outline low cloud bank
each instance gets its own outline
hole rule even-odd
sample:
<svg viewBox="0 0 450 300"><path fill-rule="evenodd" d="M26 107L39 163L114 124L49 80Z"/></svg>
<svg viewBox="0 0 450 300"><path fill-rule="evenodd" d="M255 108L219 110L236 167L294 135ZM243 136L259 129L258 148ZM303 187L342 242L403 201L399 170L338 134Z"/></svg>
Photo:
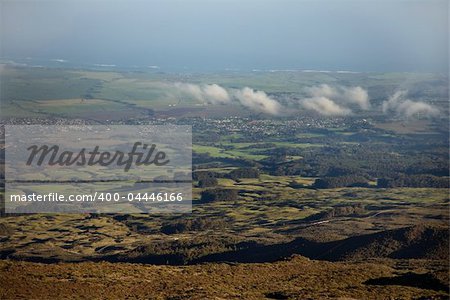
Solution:
<svg viewBox="0 0 450 300"><path fill-rule="evenodd" d="M372 108L367 90L358 86L354 87L332 86L325 84L304 88L308 97L293 102L289 110L275 99L268 95L263 91L253 89L249 87L245 87L241 89L227 89L217 84L205 84L201 85L186 83L174 83L173 86L181 93L186 94L203 103L224 105L238 103L254 112L267 114L277 116L297 113L301 110L312 111L324 116L332 117L334 116L339 117L351 115L360 110L368 111ZM435 116L439 115L438 109L434 106L421 101L413 101L407 98L407 91L398 91L387 100L383 102L381 108L384 114L389 114L394 113L399 116L410 117L421 115L422 116Z"/></svg>
<svg viewBox="0 0 450 300"><path fill-rule="evenodd" d="M407 98L407 91L398 91L387 100L383 102L382 106L382 110L384 114L390 113L394 113L401 116L407 117L411 117L415 116L419 114L430 117L439 115L439 110L435 107L431 105L421 101L413 101Z"/></svg>
<svg viewBox="0 0 450 300"><path fill-rule="evenodd" d="M225 104L238 103L251 110L258 113L263 113L276 116L286 114L287 111L282 104L268 95L263 91L257 90L247 87L240 89L236 89L228 90L216 84L209 84L201 85L185 83L175 83L175 87L181 92L187 94L203 103L216 104ZM352 107L358 107L361 109L366 110L370 108L369 98L366 90L359 87L334 87L324 84L317 86L310 87L305 90L311 97L299 101L300 108L316 112L325 116L344 116L352 114Z"/></svg>

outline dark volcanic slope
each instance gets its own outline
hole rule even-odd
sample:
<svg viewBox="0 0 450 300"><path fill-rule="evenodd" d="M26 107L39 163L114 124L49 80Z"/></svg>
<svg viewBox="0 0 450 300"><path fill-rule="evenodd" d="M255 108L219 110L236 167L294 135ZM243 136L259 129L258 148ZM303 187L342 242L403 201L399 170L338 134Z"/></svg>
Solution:
<svg viewBox="0 0 450 300"><path fill-rule="evenodd" d="M415 226L385 231L378 233L348 238L342 241L333 242L325 244L324 250L320 253L318 258L322 259L331 260L358 259L382 257L405 259L416 259L420 258L435 259L448 259L449 255L449 233L448 228L427 225L417 225Z"/></svg>
<svg viewBox="0 0 450 300"><path fill-rule="evenodd" d="M157 243L150 241L142 242L138 245L132 245L128 248L121 248L106 244L99 244L93 253L79 254L62 247L56 247L48 244L57 241L48 237L36 238L32 240L33 251L23 251L19 248L4 247L0 252L0 258L48 263L57 262L102 261L138 263L165 265L179 265L209 262L274 262L298 254L312 259L332 261L357 260L372 258L416 259L449 260L449 232L447 226L425 225L417 225L409 227L352 237L341 240L329 242L316 242L301 238L285 243L266 245L255 242L239 242L223 237L189 239L164 243Z"/></svg>
<svg viewBox="0 0 450 300"><path fill-rule="evenodd" d="M338 241L324 243L314 242L301 238L295 240L289 243L272 245L267 246L259 245L239 251L232 251L224 253L211 255L202 258L198 261L223 261L246 262L266 262L275 261L294 254L299 254L314 259L334 261L341 260L350 260L372 258L393 258L416 259L422 258L431 259L448 259L449 255L449 233L448 228L443 226L423 225L417 225L415 226L385 231L377 233L353 237Z"/></svg>

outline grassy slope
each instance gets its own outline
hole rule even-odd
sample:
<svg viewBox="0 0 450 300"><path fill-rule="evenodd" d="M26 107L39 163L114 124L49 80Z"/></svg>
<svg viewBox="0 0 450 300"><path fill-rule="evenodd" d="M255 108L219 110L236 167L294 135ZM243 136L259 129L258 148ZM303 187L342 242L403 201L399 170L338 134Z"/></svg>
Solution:
<svg viewBox="0 0 450 300"><path fill-rule="evenodd" d="M5 283L0 290L0 298L5 299L30 298L78 298L103 299L108 298L123 299L128 298L175 299L293 299L306 298L323 299L345 297L361 299L409 299L415 297L440 297L434 299L445 299L449 295L444 291L432 290L430 286L421 288L399 285L368 285L366 281L385 277L390 278L409 271L424 273L424 269L433 274L427 275L440 283L447 277L440 271L438 266L424 262L403 263L401 269L388 261L375 261L367 263L333 263L313 261L297 256L291 260L269 264L241 264L237 265L211 264L182 267L100 263L58 264L47 265L32 263L0 261L0 280ZM421 283L417 280L409 284Z"/></svg>

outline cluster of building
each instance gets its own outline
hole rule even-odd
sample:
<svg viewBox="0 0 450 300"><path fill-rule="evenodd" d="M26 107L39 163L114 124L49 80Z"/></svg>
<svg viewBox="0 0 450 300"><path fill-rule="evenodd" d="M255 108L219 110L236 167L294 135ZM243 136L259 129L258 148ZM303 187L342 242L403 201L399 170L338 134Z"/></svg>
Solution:
<svg viewBox="0 0 450 300"><path fill-rule="evenodd" d="M235 134L244 133L245 135L282 136L286 136L310 129L345 128L365 128L370 127L370 122L364 119L342 118L327 118L305 117L286 119L270 119L243 117L203 118L197 117L185 118L163 117L156 117L154 118L147 118L116 120L108 120L100 122L91 120L77 119L47 118L10 118L2 121L3 124L14 125L31 125L35 124L44 125L84 125L88 124L93 125L163 125L167 124L186 125L191 125L194 132L200 132L213 131L222 134ZM4 130L3 126L0 126L0 133Z"/></svg>

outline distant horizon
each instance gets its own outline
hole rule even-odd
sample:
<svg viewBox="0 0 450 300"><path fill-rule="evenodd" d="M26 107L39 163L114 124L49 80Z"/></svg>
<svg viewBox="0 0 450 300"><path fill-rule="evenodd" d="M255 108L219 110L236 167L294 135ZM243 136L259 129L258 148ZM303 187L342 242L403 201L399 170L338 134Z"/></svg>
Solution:
<svg viewBox="0 0 450 300"><path fill-rule="evenodd" d="M360 73L421 73L440 74L448 77L449 73L447 71L431 70L363 70L320 68L299 68L295 67L287 68L268 67L250 68L233 68L229 67L217 68L201 68L181 66L140 65L115 64L114 62L101 63L72 61L63 57L54 58L20 57L0 57L0 64L7 64L22 67L73 69L88 69L102 71L129 71L133 70L153 72L180 73L203 73L226 72L274 73L283 72L324 73L359 74Z"/></svg>
<svg viewBox="0 0 450 300"><path fill-rule="evenodd" d="M0 57L32 57L51 60L63 59L71 63L82 64L115 65L124 67L141 66L156 66L168 70L211 71L229 69L251 70L256 69L294 69L341 70L371 72L448 72L448 0L381 1L329 0L309 1L275 0L227 0L209 1L205 0L129 1L84 1L68 0L18 1L0 0Z"/></svg>

